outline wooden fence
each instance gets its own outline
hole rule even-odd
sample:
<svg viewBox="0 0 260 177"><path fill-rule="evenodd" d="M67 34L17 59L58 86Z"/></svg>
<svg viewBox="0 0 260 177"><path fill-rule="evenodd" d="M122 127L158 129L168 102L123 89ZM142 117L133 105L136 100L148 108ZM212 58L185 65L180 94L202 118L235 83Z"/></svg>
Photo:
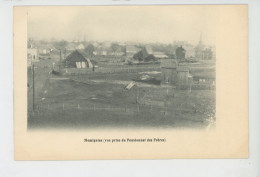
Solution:
<svg viewBox="0 0 260 177"><path fill-rule="evenodd" d="M153 66L155 67L146 67L148 68L142 67L138 67L134 68L130 67L129 68L125 67L120 68L95 68L95 70L89 68L87 69L83 69L71 68L63 69L62 73L64 73L66 75L72 75L87 74L104 73L134 73L138 72L155 71L159 71L160 69L161 68L157 67Z"/></svg>
<svg viewBox="0 0 260 177"><path fill-rule="evenodd" d="M52 112L60 112L62 111L67 112L65 111L73 112L84 111L82 112L89 111L95 111L93 112L105 111L121 113L126 114L150 113L154 114L155 113L159 113L162 115L166 115L166 112L172 111L163 106L165 105L159 105L157 106L153 104L150 105L146 104L147 105L141 104L135 104L130 106L126 105L118 106L111 106L107 105L97 106L95 104L86 106L87 105L74 104L70 104L64 103L66 104L60 104L62 103L57 104L51 103L53 104L38 104L35 106L35 110L33 112L29 107L28 112L30 114L44 114Z"/></svg>

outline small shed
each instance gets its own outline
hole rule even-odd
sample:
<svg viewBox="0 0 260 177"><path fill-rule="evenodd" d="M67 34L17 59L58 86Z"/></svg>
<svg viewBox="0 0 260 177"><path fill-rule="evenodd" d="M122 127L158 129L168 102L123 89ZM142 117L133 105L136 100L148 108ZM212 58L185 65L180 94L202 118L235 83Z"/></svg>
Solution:
<svg viewBox="0 0 260 177"><path fill-rule="evenodd" d="M190 80L191 75L189 73L189 68L187 67L183 67L181 66L177 68L177 84L180 85L189 85L191 78Z"/></svg>
<svg viewBox="0 0 260 177"><path fill-rule="evenodd" d="M70 68L89 68L93 67L93 66L89 59L86 59L81 53L76 50L71 53L71 54L67 56L63 63L64 63L65 67Z"/></svg>
<svg viewBox="0 0 260 177"><path fill-rule="evenodd" d="M177 82L177 61L174 59L164 59L162 60L161 61L161 73L162 71L161 80L161 84L164 85L164 84L169 85L175 85Z"/></svg>

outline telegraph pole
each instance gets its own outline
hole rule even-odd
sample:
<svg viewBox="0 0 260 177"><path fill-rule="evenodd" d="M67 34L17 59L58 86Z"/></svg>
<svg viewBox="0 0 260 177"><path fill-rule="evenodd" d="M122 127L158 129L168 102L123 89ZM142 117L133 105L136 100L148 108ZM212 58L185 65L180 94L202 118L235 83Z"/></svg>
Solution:
<svg viewBox="0 0 260 177"><path fill-rule="evenodd" d="M35 70L34 66L34 62L32 60L32 86L33 90L32 97L32 109L34 113L35 107L35 73L34 68Z"/></svg>
<svg viewBox="0 0 260 177"><path fill-rule="evenodd" d="M60 51L60 56L59 69L59 73L61 69L61 48Z"/></svg>
<svg viewBox="0 0 260 177"><path fill-rule="evenodd" d="M136 102L138 105L139 92L139 88L137 87Z"/></svg>

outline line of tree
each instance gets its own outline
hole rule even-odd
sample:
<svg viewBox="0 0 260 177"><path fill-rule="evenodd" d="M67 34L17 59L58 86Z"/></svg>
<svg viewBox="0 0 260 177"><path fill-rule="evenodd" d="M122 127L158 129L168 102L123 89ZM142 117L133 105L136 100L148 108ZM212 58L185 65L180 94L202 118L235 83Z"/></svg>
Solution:
<svg viewBox="0 0 260 177"><path fill-rule="evenodd" d="M133 57L134 59L140 61L145 62L154 61L155 59L154 55L148 53L144 47L142 50L136 53Z"/></svg>

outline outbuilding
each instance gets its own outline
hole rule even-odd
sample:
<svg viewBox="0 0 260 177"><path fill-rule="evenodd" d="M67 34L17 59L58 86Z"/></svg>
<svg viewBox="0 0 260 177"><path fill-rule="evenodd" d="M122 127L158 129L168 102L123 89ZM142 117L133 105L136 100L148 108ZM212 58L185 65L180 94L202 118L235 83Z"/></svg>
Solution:
<svg viewBox="0 0 260 177"><path fill-rule="evenodd" d="M177 75L178 85L188 85L189 83L189 76L190 76L189 72L189 68L180 66L180 67L177 68Z"/></svg>
<svg viewBox="0 0 260 177"><path fill-rule="evenodd" d="M81 53L76 50L74 51L69 55L68 55L64 61L64 63L65 67L70 68L92 68L93 66L90 60L85 58Z"/></svg>
<svg viewBox="0 0 260 177"><path fill-rule="evenodd" d="M163 85L167 84L165 85L175 85L177 82L177 61L174 59L162 59L161 62L161 73L162 71L161 80L161 84Z"/></svg>

